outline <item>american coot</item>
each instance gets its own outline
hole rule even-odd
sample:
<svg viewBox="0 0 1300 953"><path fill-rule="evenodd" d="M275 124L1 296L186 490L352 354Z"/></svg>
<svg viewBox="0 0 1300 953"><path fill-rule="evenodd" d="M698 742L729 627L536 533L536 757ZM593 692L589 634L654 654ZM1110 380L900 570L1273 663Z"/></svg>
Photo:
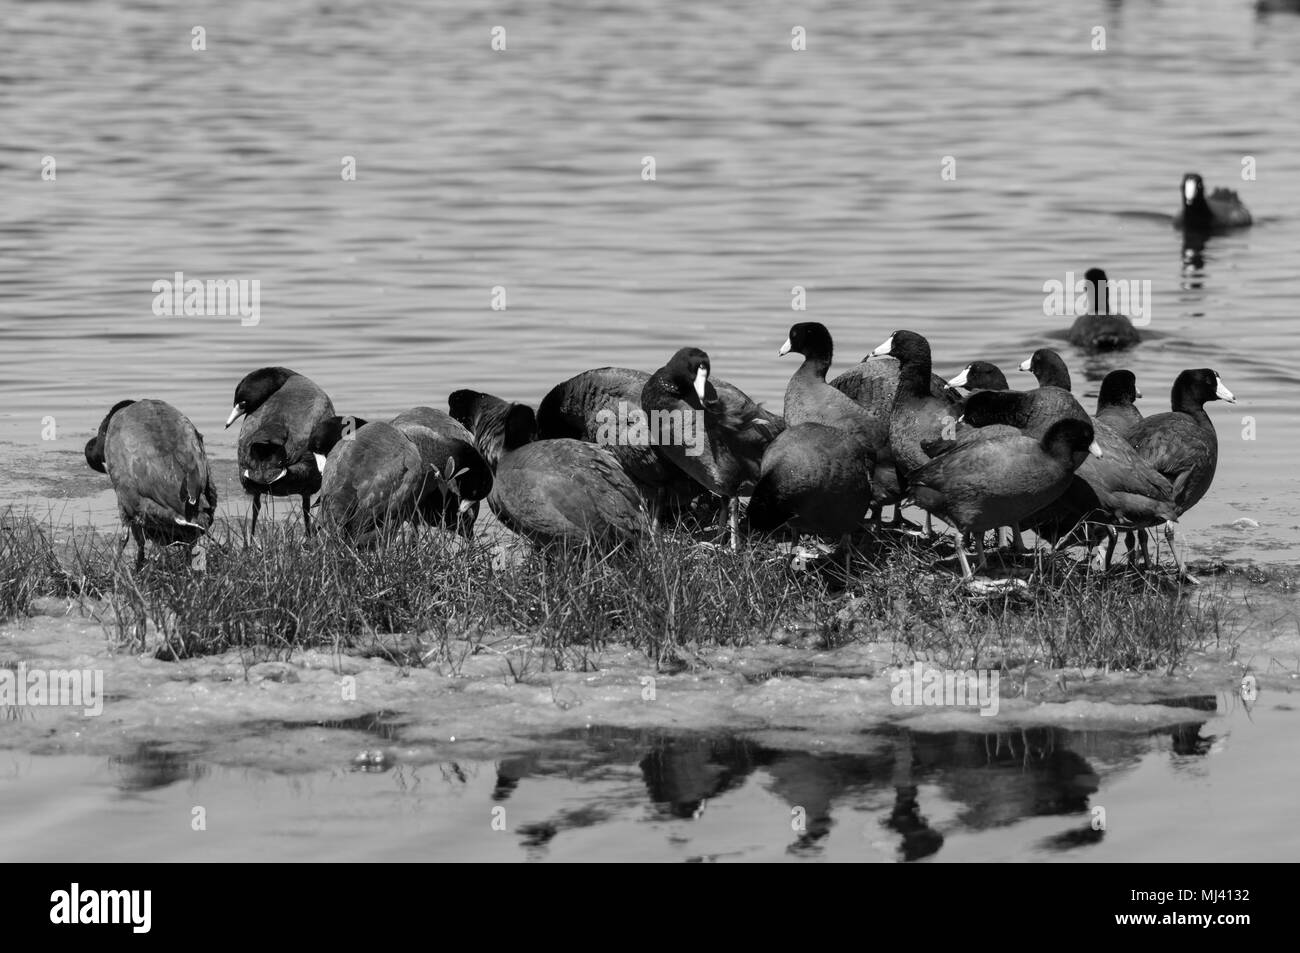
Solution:
<svg viewBox="0 0 1300 953"><path fill-rule="evenodd" d="M1108 568L1120 530L1131 532L1160 524L1176 517L1172 485L1138 454L1125 438L1102 422L1094 421L1095 442L1103 453L1099 458L1089 458L1080 465L1065 492L1056 500L1027 517L1020 525L1055 543L1069 538L1082 526L1103 527L1108 544L1101 568ZM1089 543L1101 538L1092 536Z"/></svg>
<svg viewBox="0 0 1300 953"><path fill-rule="evenodd" d="M641 408L642 389L652 375L645 371L616 367L605 367L585 371L553 387L542 400L537 413L539 439L564 437L600 444L611 452L640 489L656 519L684 511L696 495L703 492L697 483L655 451L649 424ZM620 414L626 422L625 439L619 441ZM723 382L714 380L715 388L721 390Z"/></svg>
<svg viewBox="0 0 1300 953"><path fill-rule="evenodd" d="M817 423L811 422L790 426L772 442L763 456L761 475L751 497L746 515L749 526L764 533L788 527L797 534L804 533L847 541L847 536L862 525L870 502L869 458L863 453L861 438L844 430Z"/></svg>
<svg viewBox="0 0 1300 953"><path fill-rule="evenodd" d="M1056 544L1069 537L1085 522L1105 526L1110 543L1104 565L1108 565L1118 529L1134 530L1168 520L1172 502L1172 490L1167 481L1128 446L1124 437L1104 423L1092 420L1069 392L1071 381L1067 366L1056 351L1041 348L1019 366L1022 371L1032 371L1040 384L1039 390L1029 392L1038 403L1035 414L1025 428L1035 434L1051 423L1044 407L1060 417L1071 417L1094 423L1096 440L1105 455L1100 459L1087 459L1078 469L1074 480L1058 500L1029 516L1023 525Z"/></svg>
<svg viewBox="0 0 1300 953"><path fill-rule="evenodd" d="M955 389L959 388L974 392L984 390L1005 391L1009 389L1009 384L1002 371L995 364L985 361L976 361L969 364L960 372L947 382L948 386Z"/></svg>
<svg viewBox="0 0 1300 953"><path fill-rule="evenodd" d="M254 498L249 536L254 535L263 493L275 496L301 495L305 532L311 534L309 507L311 495L321 488L321 475L306 444L317 424L335 415L333 404L323 390L308 378L285 367L264 367L247 375L235 389L233 410L226 422L227 429L237 418L244 417L238 441L237 457L241 486Z"/></svg>
<svg viewBox="0 0 1300 953"><path fill-rule="evenodd" d="M781 356L793 352L804 356L804 360L791 377L785 393L784 416L790 427L805 423L817 423L866 437L873 447L884 446L887 440L888 429L881 418L872 414L843 392L827 383L826 377L833 359L833 341L828 329L820 323L802 322L791 327L786 341L777 353Z"/></svg>
<svg viewBox="0 0 1300 953"><path fill-rule="evenodd" d="M951 400L934 396L931 388L932 370L930 345L922 335L906 330L897 330L872 352L872 356L891 355L899 361L899 383L890 415L889 441L901 487L906 485L907 473L928 463L931 457L951 445L958 432L957 421L959 414Z"/></svg>
<svg viewBox="0 0 1300 953"><path fill-rule="evenodd" d="M159 545L183 543L193 546L211 527L217 501L201 434L178 410L161 400L120 401L105 416L96 435L85 446L85 458L92 469L108 474L116 495L124 530L120 548L125 548L129 532L137 544L136 570L143 566L145 537Z"/></svg>
<svg viewBox="0 0 1300 953"><path fill-rule="evenodd" d="M653 418L666 413L692 428L691 441L660 442L655 451L706 489L724 499L729 509L729 526L732 549L738 548L739 496L751 490L759 478L763 453L785 423L765 418L761 408L739 390L720 391L710 382L711 364L708 355L700 349L688 347L677 351L667 364L654 373L642 389L642 409ZM703 422L702 439L697 427Z"/></svg>
<svg viewBox="0 0 1300 953"><path fill-rule="evenodd" d="M1216 189L1207 197L1201 176L1194 173L1187 173L1182 180L1181 191L1182 206L1174 218L1174 225L1186 232L1202 234L1215 234L1251 225L1252 217L1235 191L1221 188Z"/></svg>
<svg viewBox="0 0 1300 953"><path fill-rule="evenodd" d="M367 422L361 418L335 417L321 422L314 428L309 443L312 453L326 456L319 501L322 523L360 545L371 544L388 530L414 518L425 480L426 468L415 444L397 428L385 422Z"/></svg>
<svg viewBox="0 0 1300 953"><path fill-rule="evenodd" d="M1041 386L1032 391L984 391L973 394L966 400L962 413L964 422L977 427L999 424L1013 426L1035 437L1041 437L1052 424L1066 417L1089 423L1091 419L1085 410L1069 392L1070 382L1069 373L1059 355L1050 349L1041 349L1020 365L1020 369L1034 372Z"/></svg>
<svg viewBox="0 0 1300 953"><path fill-rule="evenodd" d="M1139 454L1173 485L1176 513L1181 516L1203 497L1211 485L1217 466L1218 450L1217 435L1212 421L1203 406L1207 402L1221 399L1235 404L1235 397L1222 383L1216 371L1204 368L1183 370L1176 379L1171 390L1171 412L1146 417L1131 431L1129 438ZM1172 549L1174 545L1174 523L1165 523L1166 537ZM1175 549L1180 575L1187 576L1184 563Z"/></svg>
<svg viewBox="0 0 1300 953"><path fill-rule="evenodd" d="M506 528L542 544L565 540L607 543L638 534L649 527L639 491L609 451L594 444L568 438L533 440L537 425L533 410L524 404L509 405L503 422L501 451L488 504Z"/></svg>
<svg viewBox="0 0 1300 953"><path fill-rule="evenodd" d="M900 363L896 359L886 356L874 358L869 353L859 364L836 377L829 384L854 400L875 418L881 436L875 441L876 465L872 475L873 515L878 521L882 506L891 503L896 505L893 523L896 527L902 523L901 510L897 506L902 494L892 454L888 446L888 434L889 422L897 393L900 374ZM958 398L940 377L932 374L930 382L930 396L957 404Z"/></svg>
<svg viewBox="0 0 1300 953"><path fill-rule="evenodd" d="M761 474L747 511L750 527L766 532L786 526L798 533L837 537L846 543L849 535L861 525L871 502L871 474L875 453L874 440L887 449L887 432L879 420L845 394L827 384L825 378L833 356L833 342L827 329L819 323L794 324L778 354L801 353L805 358L787 386L784 411L788 429L769 446L762 459Z"/></svg>
<svg viewBox="0 0 1300 953"><path fill-rule="evenodd" d="M980 561L983 557L982 535L987 530L1016 523L1060 496L1069 484L1075 470L1090 453L1100 456L1091 424L1067 418L1054 423L1039 440L1006 427L987 428L977 434L964 434L950 450L909 474L911 493L917 504L949 522L960 531L975 534ZM972 571L959 540L957 550L965 580L972 580Z"/></svg>
<svg viewBox="0 0 1300 953"><path fill-rule="evenodd" d="M417 406L393 418L390 423L416 445L425 469L425 479L420 493L418 511L422 520L429 525L442 526L471 539L480 501L486 498L492 486L492 470L475 446L472 433L447 413L427 406Z"/></svg>
<svg viewBox="0 0 1300 953"><path fill-rule="evenodd" d="M1128 438L1131 432L1144 417L1134 405L1134 401L1141 398L1142 394L1137 388L1135 376L1130 370L1118 369L1108 373L1101 383L1095 419L1104 423L1121 436Z"/></svg>
<svg viewBox="0 0 1300 953"><path fill-rule="evenodd" d="M1140 342L1140 335L1128 316L1110 311L1108 281L1104 270L1092 267L1085 274L1085 279L1093 290L1094 309L1091 313L1077 316L1069 332L1068 339L1071 344L1089 351L1115 350L1130 347Z"/></svg>

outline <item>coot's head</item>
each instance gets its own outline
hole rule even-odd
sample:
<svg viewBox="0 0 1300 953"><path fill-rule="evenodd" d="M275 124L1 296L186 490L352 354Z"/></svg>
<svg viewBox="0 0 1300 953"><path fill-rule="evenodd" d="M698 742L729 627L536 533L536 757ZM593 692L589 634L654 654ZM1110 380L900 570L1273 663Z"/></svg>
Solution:
<svg viewBox="0 0 1300 953"><path fill-rule="evenodd" d="M716 401L716 393L709 381L711 366L708 354L699 348L687 347L676 352L665 367L669 380L674 386L676 393L694 405Z"/></svg>
<svg viewBox="0 0 1300 953"><path fill-rule="evenodd" d="M1131 371L1124 369L1110 371L1103 380L1099 391L1099 405L1104 406L1109 406L1129 404L1143 396L1137 387L1135 375Z"/></svg>
<svg viewBox="0 0 1300 953"><path fill-rule="evenodd" d="M1054 386L1066 390L1072 389L1068 370L1063 360L1057 352L1049 348L1040 348L1018 366L1020 370L1032 372L1040 386Z"/></svg>
<svg viewBox="0 0 1300 953"><path fill-rule="evenodd" d="M929 362L931 357L930 345L925 337L909 330L895 330L884 342L871 352L870 357L889 355L895 357L900 363Z"/></svg>
<svg viewBox="0 0 1300 953"><path fill-rule="evenodd" d="M466 502L483 500L489 493L493 483L493 476L491 468L478 450L471 445L457 440L457 449L445 464L444 475L450 474L449 482L451 489L462 502L462 508Z"/></svg>
<svg viewBox="0 0 1300 953"><path fill-rule="evenodd" d="M84 452L88 465L97 472L106 473L105 458L105 442L106 434L111 418L121 409L136 402L129 399L118 402L112 407L101 423L96 436L86 443Z"/></svg>
<svg viewBox="0 0 1300 953"><path fill-rule="evenodd" d="M1103 456L1102 450L1095 441L1094 427L1089 423L1072 418L1057 421L1047 430L1042 439L1041 444L1048 454L1063 462L1067 462L1071 468L1077 468L1089 454L1099 458Z"/></svg>
<svg viewBox="0 0 1300 953"><path fill-rule="evenodd" d="M284 367L264 367L245 376L236 387L233 408L225 424L227 428L240 417L253 412L282 387L289 378L296 376L296 372Z"/></svg>
<svg viewBox="0 0 1300 953"><path fill-rule="evenodd" d="M1108 280L1105 271L1099 268L1090 268L1085 273L1085 279L1091 299L1091 312L1099 314L1109 314Z"/></svg>
<svg viewBox="0 0 1300 953"><path fill-rule="evenodd" d="M832 361L833 345L830 333L824 325L816 322L803 322L794 324L790 329L788 339L778 352L780 356L792 351L814 360L824 361L828 364Z"/></svg>
<svg viewBox="0 0 1300 953"><path fill-rule="evenodd" d="M1200 406L1207 402L1215 400L1224 400L1230 403L1235 403L1235 396L1223 384L1217 372L1209 368L1183 370L1176 379L1171 392L1171 404L1174 409L1182 409L1188 406Z"/></svg>
<svg viewBox="0 0 1300 953"><path fill-rule="evenodd" d="M355 432L367 423L365 419L349 415L326 418L316 424L308 440L307 448L314 456L318 471L323 475L326 459L334 447L342 440L351 439Z"/></svg>
<svg viewBox="0 0 1300 953"><path fill-rule="evenodd" d="M1181 196L1184 209L1205 201L1203 179L1198 173L1186 173L1183 178L1181 186Z"/></svg>
<svg viewBox="0 0 1300 953"><path fill-rule="evenodd" d="M957 375L946 383L951 387L964 388L974 391L985 390L1004 391L1010 388L1004 375L998 367L990 362L984 361L977 361L969 364Z"/></svg>

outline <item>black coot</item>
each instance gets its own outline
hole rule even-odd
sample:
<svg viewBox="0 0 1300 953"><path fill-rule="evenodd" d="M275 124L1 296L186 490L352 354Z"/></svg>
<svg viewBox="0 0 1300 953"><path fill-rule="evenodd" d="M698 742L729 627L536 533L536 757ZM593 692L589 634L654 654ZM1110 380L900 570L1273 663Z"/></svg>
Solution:
<svg viewBox="0 0 1300 953"><path fill-rule="evenodd" d="M1210 488L1217 466L1218 450L1217 435L1212 421L1203 406L1207 402L1221 399L1235 404L1235 397L1222 383L1216 371L1204 368L1185 370L1178 375L1171 390L1171 412L1144 418L1131 432L1129 437L1138 453L1172 484L1177 515L1181 515L1197 503ZM1171 521L1164 526L1172 550L1174 546L1174 529ZM1174 550L1180 574L1186 576L1185 564Z"/></svg>
<svg viewBox="0 0 1300 953"><path fill-rule="evenodd" d="M690 347L681 349L647 381L642 390L642 408L651 419L672 420L685 439L662 442L655 448L659 454L710 492L722 497L728 506L731 546L738 547L739 496L753 489L760 475L762 456L767 447L784 426L784 422L765 415L761 408L736 388L717 389L710 380L711 364L706 352Z"/></svg>
<svg viewBox="0 0 1300 953"><path fill-rule="evenodd" d="M651 376L648 372L621 367L605 367L585 371L553 387L542 400L537 413L539 439L570 438L599 444L609 450L640 489L652 512L659 519L686 511L694 497L702 491L697 483L655 451L653 441L661 435L651 428L642 408L642 389Z"/></svg>
<svg viewBox="0 0 1300 953"><path fill-rule="evenodd" d="M609 451L594 444L569 438L533 440L537 425L533 410L522 404L512 404L505 413L502 430L502 448L488 505L504 526L521 535L543 544L565 540L608 543L639 534L649 527L639 490Z"/></svg>
<svg viewBox="0 0 1300 953"><path fill-rule="evenodd" d="M1075 470L1089 454L1100 455L1090 423L1069 419L1056 421L1039 440L1002 425L989 428L975 434L964 434L951 449L910 474L911 493L917 504L964 532L974 534L982 561L984 531L1005 525L1013 525L1059 497L1069 485ZM956 548L967 582L974 576L959 540Z"/></svg>
<svg viewBox="0 0 1300 953"><path fill-rule="evenodd" d="M414 443L396 427L384 422L370 422L354 417L333 417L318 423L308 443L323 475L319 501L321 523L359 545L369 545L401 523L412 520L416 513L427 470ZM326 459L322 467L318 462L322 455Z"/></svg>
<svg viewBox="0 0 1300 953"><path fill-rule="evenodd" d="M1174 225L1185 232L1203 235L1216 234L1251 225L1252 217L1235 191L1221 188L1216 189L1207 197L1201 175L1188 172L1181 182L1181 207L1174 217Z"/></svg>
<svg viewBox="0 0 1300 953"><path fill-rule="evenodd" d="M1118 369L1108 373L1101 383L1095 419L1104 423L1121 436L1128 438L1132 431L1143 419L1143 415L1134 405L1134 401L1141 398L1142 394L1137 388L1135 376L1130 370Z"/></svg>
<svg viewBox="0 0 1300 953"><path fill-rule="evenodd" d="M1071 344L1091 352L1123 349L1140 343L1140 335L1128 316L1112 311L1110 307L1108 280L1104 271L1098 268L1091 268L1084 275L1092 290L1093 310L1089 313L1078 316L1069 331L1068 339Z"/></svg>
<svg viewBox="0 0 1300 953"><path fill-rule="evenodd" d="M417 447L425 468L425 480L420 493L418 511L424 523L453 530L471 539L480 501L486 498L492 486L492 470L475 445L472 433L447 413L427 406L416 406L389 421Z"/></svg>
<svg viewBox="0 0 1300 953"><path fill-rule="evenodd" d="M311 495L320 489L321 474L307 445L313 430L319 422L335 416L333 404L323 390L308 378L285 367L264 367L247 375L236 388L233 408L226 422L227 429L237 418L244 417L238 441L237 457L241 486L254 498L249 536L254 535L264 493L276 496L301 495L305 533L311 534L309 507Z"/></svg>
<svg viewBox="0 0 1300 953"><path fill-rule="evenodd" d="M86 444L85 457L91 468L108 474L115 491L124 531L121 545L124 549L129 533L137 544L136 570L143 566L145 537L159 545L178 543L193 546L212 525L217 500L201 434L177 409L161 400L125 400L115 405L104 418L95 437Z"/></svg>

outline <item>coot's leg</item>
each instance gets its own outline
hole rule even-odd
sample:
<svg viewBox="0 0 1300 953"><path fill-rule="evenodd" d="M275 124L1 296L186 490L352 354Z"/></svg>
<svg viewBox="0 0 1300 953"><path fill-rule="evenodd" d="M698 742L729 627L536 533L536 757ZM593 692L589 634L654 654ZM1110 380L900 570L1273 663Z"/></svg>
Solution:
<svg viewBox="0 0 1300 953"><path fill-rule="evenodd" d="M143 567L144 563L144 546L145 542L143 529L141 525L137 523L133 523L131 529L137 548L137 556L135 568L138 573Z"/></svg>
<svg viewBox="0 0 1300 953"><path fill-rule="evenodd" d="M1108 539L1107 546L1103 566L1103 571L1109 570L1115 549L1117 545L1119 536L1118 530L1111 527L1107 527ZM1130 533L1128 537L1130 541L1133 535Z"/></svg>
<svg viewBox="0 0 1300 953"><path fill-rule="evenodd" d="M261 493L254 493L253 498L251 522L249 533L249 542L251 542L255 535L257 521L261 506Z"/></svg>
<svg viewBox="0 0 1300 953"><path fill-rule="evenodd" d="M1199 584L1199 580L1188 573L1184 561L1175 546L1175 523L1171 520L1165 522L1164 529L1165 536L1176 561L1179 577L1193 584Z"/></svg>
<svg viewBox="0 0 1300 953"><path fill-rule="evenodd" d="M312 534L312 530L310 516L309 512L310 508L310 494L305 492L302 496L302 509L304 521L305 534L309 539Z"/></svg>
<svg viewBox="0 0 1300 953"><path fill-rule="evenodd" d="M963 579L966 582L971 582L974 577L964 549L959 538L957 541L957 545L956 549L958 558L962 567Z"/></svg>

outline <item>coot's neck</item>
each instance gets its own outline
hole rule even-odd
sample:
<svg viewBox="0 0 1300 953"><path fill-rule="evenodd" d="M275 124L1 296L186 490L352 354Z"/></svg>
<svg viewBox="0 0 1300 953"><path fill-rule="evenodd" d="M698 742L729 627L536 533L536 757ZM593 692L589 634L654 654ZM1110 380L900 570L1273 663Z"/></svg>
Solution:
<svg viewBox="0 0 1300 953"><path fill-rule="evenodd" d="M803 377L810 377L822 382L826 381L827 375L832 362L829 355L813 354L806 354L805 359L796 373Z"/></svg>
<svg viewBox="0 0 1300 953"><path fill-rule="evenodd" d="M1183 392L1175 392L1172 396L1172 409L1176 412L1182 413L1191 417L1201 426L1213 430L1213 423L1204 408L1204 402L1189 393Z"/></svg>
<svg viewBox="0 0 1300 953"><path fill-rule="evenodd" d="M1212 212L1203 193L1197 195L1184 209L1184 225L1207 226L1212 222Z"/></svg>
<svg viewBox="0 0 1300 953"><path fill-rule="evenodd" d="M931 357L927 352L900 363L900 372L898 390L899 397L923 398L930 395L930 383L932 374Z"/></svg>
<svg viewBox="0 0 1300 953"><path fill-rule="evenodd" d="M1107 280L1100 280L1093 283L1094 292L1093 297L1094 313L1098 315L1109 315L1111 312L1109 306L1109 289Z"/></svg>
<svg viewBox="0 0 1300 953"><path fill-rule="evenodd" d="M1040 387L1051 386L1068 391L1072 390L1072 382L1067 368L1054 363L1046 363L1036 376Z"/></svg>

